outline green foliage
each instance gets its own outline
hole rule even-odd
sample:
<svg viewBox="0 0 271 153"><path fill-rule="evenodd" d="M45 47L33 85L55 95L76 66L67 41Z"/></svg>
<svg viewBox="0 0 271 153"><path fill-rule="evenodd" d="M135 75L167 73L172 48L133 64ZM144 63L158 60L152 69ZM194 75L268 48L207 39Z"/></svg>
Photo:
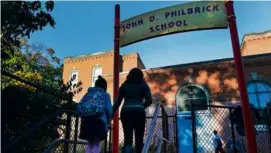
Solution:
<svg viewBox="0 0 271 153"><path fill-rule="evenodd" d="M47 87L57 88L58 84L62 77L62 67L60 64L60 60L55 55L54 57L54 52L51 48L47 48L41 45L24 45L24 51L14 51L14 53L12 57L1 61L2 70L4 70L22 78L33 83L41 84ZM1 85L2 89L10 85L21 85L23 84L19 82L5 77L2 77L3 84Z"/></svg>
<svg viewBox="0 0 271 153"><path fill-rule="evenodd" d="M2 61L2 66L3 70L13 74L29 82L41 87L44 90L39 90L33 87L23 83L13 78L2 75L1 77L2 81L1 85L2 91L2 127L3 146L7 145L11 141L18 136L22 134L36 123L40 121L57 110L62 109L74 109L75 105L72 101L74 95L73 91L80 92L82 89L80 81L74 89L71 82L76 78L72 78L68 83L64 84L62 78L62 65L60 65L57 59L54 55L54 51L43 46L38 48L32 45L23 51L15 51L13 56L10 58ZM58 116L56 116L55 120L47 125L42 127L32 135L28 136L26 141L22 141L15 146L11 152L40 152L54 140L58 137L57 129L67 121L61 118L62 114ZM49 94L44 91L47 91L55 95Z"/></svg>
<svg viewBox="0 0 271 153"><path fill-rule="evenodd" d="M9 58L9 52L13 53L13 51L20 47L21 40L26 37L30 38L31 33L36 31L41 30L49 24L51 27L55 27L55 22L53 18L50 14L54 8L54 1L48 1L44 3L39 1L1 1L1 14L2 12L1 19L1 47L2 53L1 51L2 58Z"/></svg>

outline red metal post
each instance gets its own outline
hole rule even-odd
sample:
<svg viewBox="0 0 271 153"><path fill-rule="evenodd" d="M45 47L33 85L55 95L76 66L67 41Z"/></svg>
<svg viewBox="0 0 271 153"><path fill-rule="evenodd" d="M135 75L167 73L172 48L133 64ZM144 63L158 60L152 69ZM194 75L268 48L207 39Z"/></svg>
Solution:
<svg viewBox="0 0 271 153"><path fill-rule="evenodd" d="M230 32L233 50L234 55L235 65L237 73L239 89L241 100L243 116L245 127L246 136L248 145L248 152L251 153L257 153L256 138L254 127L252 119L252 115L248 99L247 91L245 82L244 77L244 73L242 59L238 35L237 27L235 19L234 7L233 6L233 1L226 1L226 6L228 18Z"/></svg>
<svg viewBox="0 0 271 153"><path fill-rule="evenodd" d="M119 4L116 4L115 7L115 12L114 31L114 68L113 91L113 95L114 101L115 101L118 95L119 83L119 44L120 26L120 8ZM113 153L118 153L119 151L119 114L118 110L117 110L114 116L113 123L113 138L112 143L113 149Z"/></svg>

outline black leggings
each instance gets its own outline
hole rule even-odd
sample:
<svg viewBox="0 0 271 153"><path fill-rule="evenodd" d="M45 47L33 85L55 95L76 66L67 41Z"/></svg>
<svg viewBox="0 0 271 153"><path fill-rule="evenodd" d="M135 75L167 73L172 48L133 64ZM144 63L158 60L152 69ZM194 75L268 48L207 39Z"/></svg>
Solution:
<svg viewBox="0 0 271 153"><path fill-rule="evenodd" d="M141 153L141 152L143 148L143 140L145 128L146 117L145 113L145 109L141 108L123 108L121 112L121 119L123 127L124 135L124 147L132 147L133 139L133 130L135 133L135 139L136 149L136 153Z"/></svg>

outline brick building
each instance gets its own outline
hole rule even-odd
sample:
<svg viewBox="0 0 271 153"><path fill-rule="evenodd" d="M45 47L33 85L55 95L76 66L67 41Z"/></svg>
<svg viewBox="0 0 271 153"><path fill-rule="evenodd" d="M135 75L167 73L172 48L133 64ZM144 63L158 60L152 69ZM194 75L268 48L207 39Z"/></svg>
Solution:
<svg viewBox="0 0 271 153"><path fill-rule="evenodd" d="M176 107L178 113L189 113L191 98L189 97L191 86L193 90L193 102L200 104L222 105L229 106L239 104L240 98L238 88L238 83L235 70L235 66L233 58L220 59L208 61L168 66L163 67L146 69L138 53L132 53L120 56L120 85L125 80L130 68L137 67L143 70L145 79L149 85L154 99L157 100L165 100L167 105L166 110L169 116L176 114ZM259 33L246 34L243 38L241 46L241 52L243 56L244 71L246 80L250 103L257 108L265 108L267 103L271 101L271 30ZM84 90L74 97L74 101L79 101L90 86L94 85L93 83L98 75L102 75L108 82L108 91L113 98L113 51L107 51L88 55L82 55L75 57L69 57L65 58L64 63L63 78L66 83L71 77L76 74L77 78L74 82L82 81ZM222 115L223 110L215 111L211 111L206 108L201 108L205 115L200 119L208 121L208 124L203 124L198 130L204 133L206 142L199 142L198 144L212 149L212 142L210 142L212 135L212 131L214 127L219 131L224 140L229 140L231 132L229 127L228 110ZM259 152L267 152L269 140L266 127L259 123L256 128L258 132L257 137ZM158 122L154 137L159 138L157 137L161 132L161 122ZM169 123L169 131L173 131L176 126L172 119ZM123 136L121 128L120 131L120 143L123 143ZM153 109L151 108L147 110L147 115L152 115ZM170 141L174 140L174 131L170 135ZM243 142L242 138L237 136L236 139L237 142ZM183 135L187 135L187 131L178 131ZM153 139L153 143L156 143L156 139Z"/></svg>
<svg viewBox="0 0 271 153"><path fill-rule="evenodd" d="M113 94L113 84L112 80L113 72L113 51L106 51L104 52L100 52L88 55L82 55L75 57L69 57L65 58L64 63L63 76L64 82L68 82L68 81L73 75L77 76L73 83L75 83L81 80L83 84L82 86L83 88L82 92L81 92L74 97L74 101L78 102L82 97L90 86L93 86L95 81L99 75L101 75L107 79L108 83L108 91L110 94L112 98ZM137 52L136 52L120 56L120 77L123 76L123 72L126 72L135 67L137 67L141 69L145 69L145 66Z"/></svg>
<svg viewBox="0 0 271 153"><path fill-rule="evenodd" d="M129 70L134 67L138 67L144 71L145 78L150 86L154 99L165 100L169 106L175 106L175 102L185 103L183 102L186 100L180 101L176 98L180 93L180 89L185 90L184 86L186 86L190 77L190 83L204 90L205 95L208 96L208 103L217 103L225 105L233 104L239 101L238 86L234 65L234 60L231 58L200 62L184 64L155 68L146 69L138 53L134 52L129 54L120 56L120 84L124 81ZM253 81L258 80L261 87L266 88L266 92L270 90L271 76L271 71L269 71L271 64L271 31L266 31L262 33L258 33L246 34L243 38L241 46L245 71L246 82L248 83L249 91ZM92 86L98 75L104 76L108 82L108 91L112 98L113 88L113 51L107 51L86 55L82 55L75 57L69 57L65 58L64 63L63 78L66 83L72 75L76 74L78 77L74 82L82 81L83 85L83 91L75 96L75 101L79 101L84 93L85 93L88 87ZM271 100L267 98L270 92L265 94L265 99L261 99L256 100L254 93L249 96L252 101L253 97L256 102L252 103L262 108L266 102ZM262 100L266 100L261 106Z"/></svg>

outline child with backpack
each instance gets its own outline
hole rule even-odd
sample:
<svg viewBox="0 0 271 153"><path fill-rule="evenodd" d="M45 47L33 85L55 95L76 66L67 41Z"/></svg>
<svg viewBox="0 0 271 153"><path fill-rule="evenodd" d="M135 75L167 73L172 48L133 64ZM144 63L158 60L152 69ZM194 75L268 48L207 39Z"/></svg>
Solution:
<svg viewBox="0 0 271 153"><path fill-rule="evenodd" d="M86 150L86 153L100 153L100 142L105 139L107 138L107 134L111 119L112 113L112 106L110 98L110 95L106 92L107 88L107 83L105 79L100 76L99 76L95 83L95 87L90 87L87 92L83 97L81 101L77 106L77 111L81 117L81 124L79 138L82 139L87 140L89 144Z"/></svg>
<svg viewBox="0 0 271 153"><path fill-rule="evenodd" d="M215 153L225 153L225 152L222 146L224 146L222 144L221 137L215 129L213 132L215 136L214 135L213 141L215 149Z"/></svg>

